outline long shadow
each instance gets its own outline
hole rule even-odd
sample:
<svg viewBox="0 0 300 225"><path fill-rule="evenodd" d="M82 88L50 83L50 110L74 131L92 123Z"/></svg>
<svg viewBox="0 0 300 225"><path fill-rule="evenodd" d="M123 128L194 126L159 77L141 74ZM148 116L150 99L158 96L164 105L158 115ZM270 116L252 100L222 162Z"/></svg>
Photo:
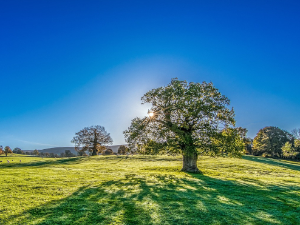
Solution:
<svg viewBox="0 0 300 225"><path fill-rule="evenodd" d="M152 156L147 155L145 156L140 155L138 156L134 156L134 159L139 159L141 161L152 161L150 162L155 161L182 161L182 158L171 156L160 158L162 157Z"/></svg>
<svg viewBox="0 0 300 225"><path fill-rule="evenodd" d="M148 155L138 155L130 156L132 155L127 156L125 155L122 155L118 156L107 156L104 158L99 158L96 160L112 159L119 158L121 162L124 159L129 160L133 159L141 161L155 162L156 161L182 161L182 158L178 157L171 156L165 157L154 156Z"/></svg>
<svg viewBox="0 0 300 225"><path fill-rule="evenodd" d="M0 169L3 168L7 168L24 167L44 167L56 165L63 164L72 164L79 163L79 162L84 159L81 157L74 157L70 158L67 158L55 160L40 161L36 161L24 163L13 163L7 164L9 163L4 163L0 164Z"/></svg>
<svg viewBox="0 0 300 225"><path fill-rule="evenodd" d="M124 179L105 182L98 186L85 186L80 188L69 197L56 201L52 201L38 207L27 210L18 215L14 215L5 220L0 220L0 224L5 224L9 222L13 224L125 224L300 224L299 210L300 206L298 201L300 188L297 186L289 187L297 191L286 193L287 189L273 186L267 188L254 185L244 185L234 181L226 181L200 175L195 175L185 178L178 178L172 175L163 175L153 174L144 177L136 174L127 174Z"/></svg>
<svg viewBox="0 0 300 225"><path fill-rule="evenodd" d="M290 169L300 171L300 165L290 164L293 162L289 163L285 161L281 161L280 159L276 159L266 158L258 156L252 156L246 155L242 157L244 158L243 159L249 160L251 161L263 163L276 166L280 166L281 167Z"/></svg>

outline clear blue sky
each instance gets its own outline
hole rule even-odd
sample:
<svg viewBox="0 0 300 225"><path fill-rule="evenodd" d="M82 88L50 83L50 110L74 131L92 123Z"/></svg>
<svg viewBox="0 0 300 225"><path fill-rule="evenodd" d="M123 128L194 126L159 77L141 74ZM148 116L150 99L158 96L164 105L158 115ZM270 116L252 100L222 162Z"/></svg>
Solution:
<svg viewBox="0 0 300 225"><path fill-rule="evenodd" d="M236 113L237 125L249 129L248 135L253 138L260 129L266 126L277 126L288 131L294 128L300 128L300 97L299 93L300 75L300 1L187 1L144 1L140 0L136 1L62 1L7 1L1 0L0 5L0 73L1 81L0 104L0 145L28 149L40 149L57 146L73 146L70 142L75 133L86 126L103 125L111 135L115 144L125 144L122 132L127 128L134 117L146 115L148 106L141 105L140 97L149 90L168 84L173 77L192 82L212 81L218 89L230 99Z"/></svg>

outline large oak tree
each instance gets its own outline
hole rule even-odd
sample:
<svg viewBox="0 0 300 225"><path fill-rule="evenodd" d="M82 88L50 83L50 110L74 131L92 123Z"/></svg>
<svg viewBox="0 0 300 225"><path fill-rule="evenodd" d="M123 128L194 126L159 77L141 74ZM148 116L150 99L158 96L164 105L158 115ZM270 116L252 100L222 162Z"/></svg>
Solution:
<svg viewBox="0 0 300 225"><path fill-rule="evenodd" d="M226 127L234 126L235 122L233 109L228 108L230 102L228 98L221 94L218 90L212 83L188 83L185 81L180 81L176 78L167 86L154 89L146 93L142 98L142 104L149 102L152 106L148 117L133 119L130 127L124 133L126 140L132 147L151 146L161 146L161 149L166 149L170 151L181 152L183 156L183 166L182 171L193 172L199 172L197 165L198 154L203 154L216 153L215 149L215 141ZM231 153L242 150L240 148L231 150ZM154 141L158 145L153 145Z"/></svg>
<svg viewBox="0 0 300 225"><path fill-rule="evenodd" d="M86 151L90 151L92 156L93 155L97 155L97 153L102 151L106 149L105 148L104 146L108 144L112 144L113 141L109 133L108 134L103 126L95 125L97 126L86 127L78 132L77 132L75 137L70 141L75 144L75 150L80 153L79 154Z"/></svg>

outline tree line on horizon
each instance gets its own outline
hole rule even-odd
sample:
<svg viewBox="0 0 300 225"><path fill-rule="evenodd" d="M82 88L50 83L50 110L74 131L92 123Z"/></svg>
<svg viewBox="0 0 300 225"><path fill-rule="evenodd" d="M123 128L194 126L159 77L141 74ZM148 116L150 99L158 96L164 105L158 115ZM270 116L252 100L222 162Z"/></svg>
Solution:
<svg viewBox="0 0 300 225"><path fill-rule="evenodd" d="M91 152L87 154L87 152L84 152L80 150L77 151L77 154L72 153L70 150L65 150L65 151L60 153L60 154L55 153L41 152L40 151L36 149L32 151L24 151L17 147L12 150L9 146L5 146L4 150L2 146L0 146L0 155L5 154L7 157L9 153L10 154L14 153L15 154L19 154L35 156L50 158L58 158L69 157L84 156L88 156L88 155L92 156ZM113 155L115 154L124 155L131 152L129 148L123 145L120 145L117 153L114 153L112 149L102 149L102 151L97 151L97 155L101 154L104 155Z"/></svg>

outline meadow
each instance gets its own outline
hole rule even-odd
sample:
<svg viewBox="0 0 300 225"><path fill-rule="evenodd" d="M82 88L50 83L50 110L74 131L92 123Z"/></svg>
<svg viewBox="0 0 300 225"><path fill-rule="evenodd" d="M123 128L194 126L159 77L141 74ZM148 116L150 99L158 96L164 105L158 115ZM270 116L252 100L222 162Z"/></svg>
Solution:
<svg viewBox="0 0 300 225"><path fill-rule="evenodd" d="M54 159L16 155L6 157L0 155L0 181L1 185L0 200L0 224L300 224L300 162L292 162L244 155L243 159L200 157L197 165L204 174L193 174L181 172L182 160L180 156L131 156L127 158L123 156L105 156L62 158Z"/></svg>

